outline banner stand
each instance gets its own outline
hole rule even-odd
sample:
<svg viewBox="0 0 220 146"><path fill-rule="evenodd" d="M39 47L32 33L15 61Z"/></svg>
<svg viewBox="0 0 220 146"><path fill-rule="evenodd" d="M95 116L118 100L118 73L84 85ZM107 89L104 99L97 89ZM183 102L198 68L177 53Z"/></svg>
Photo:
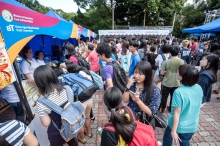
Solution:
<svg viewBox="0 0 220 146"><path fill-rule="evenodd" d="M18 94L20 100L22 104L23 106L24 104L25 109L28 122L29 122L30 124L33 119L33 115L27 100L27 98L24 91L21 81L20 72L19 74L18 67L16 61L16 59L13 63L13 65L17 78L18 82L16 81L13 83L15 87Z"/></svg>

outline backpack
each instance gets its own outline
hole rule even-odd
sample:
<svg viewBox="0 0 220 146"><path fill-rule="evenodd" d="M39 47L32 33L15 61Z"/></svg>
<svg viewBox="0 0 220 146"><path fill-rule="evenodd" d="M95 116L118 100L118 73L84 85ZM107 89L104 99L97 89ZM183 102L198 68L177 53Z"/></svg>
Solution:
<svg viewBox="0 0 220 146"><path fill-rule="evenodd" d="M91 97L95 93L98 88L94 83L87 78L81 75L81 74L74 73L70 73L63 76L63 77L65 81L72 89L74 93L74 97L76 97L78 95L79 100L80 101L84 101ZM78 88L78 93L77 95L77 90Z"/></svg>
<svg viewBox="0 0 220 146"><path fill-rule="evenodd" d="M148 61L148 57L146 53L143 58L140 60L147 61Z"/></svg>
<svg viewBox="0 0 220 146"><path fill-rule="evenodd" d="M126 71L124 72L129 72L129 70L130 66L128 60L129 62L128 55L125 55L122 61L121 62L121 67Z"/></svg>
<svg viewBox="0 0 220 146"><path fill-rule="evenodd" d="M66 90L68 99L68 103L65 105L63 109L43 96L39 97L37 101L42 104L46 106L53 111L60 115L61 115L61 120L62 126L61 124L61 129L58 128L56 124L52 121L51 121L52 123L59 132L63 139L67 142L76 136L84 125L85 121L84 106L79 101L73 102L73 98L71 94L69 89L64 86L64 87Z"/></svg>
<svg viewBox="0 0 220 146"><path fill-rule="evenodd" d="M166 62L166 58L164 54L162 54L164 53L160 54L163 60L162 64L161 62L161 68L163 63L165 60ZM163 74L162 76L160 72L161 70L160 71L158 67L159 72L159 76L161 79L165 76ZM169 55L168 59L170 59L172 57L169 53Z"/></svg>
<svg viewBox="0 0 220 146"><path fill-rule="evenodd" d="M99 75L92 71L89 71L93 80L94 84L100 89L104 88L103 87L103 83L102 79Z"/></svg>
<svg viewBox="0 0 220 146"><path fill-rule="evenodd" d="M123 93L127 84L127 78L125 70L116 62L114 61L110 62L109 62L105 65L109 65L113 66L114 73L113 84L114 86L120 89L122 93Z"/></svg>
<svg viewBox="0 0 220 146"><path fill-rule="evenodd" d="M129 107L125 106L126 107L123 107L129 114L136 124L136 128L135 129L133 138L132 142L127 145L130 146L158 146L157 141L155 137L153 128L150 126L142 123L136 120L135 121L135 117L133 113ZM108 122L103 129L105 130L109 130L110 131L115 132L115 130L113 126L112 122Z"/></svg>
<svg viewBox="0 0 220 146"><path fill-rule="evenodd" d="M88 63L85 59L80 53L77 52L72 55L74 57L78 60L79 65L84 67L88 70L90 70L90 66L89 61Z"/></svg>

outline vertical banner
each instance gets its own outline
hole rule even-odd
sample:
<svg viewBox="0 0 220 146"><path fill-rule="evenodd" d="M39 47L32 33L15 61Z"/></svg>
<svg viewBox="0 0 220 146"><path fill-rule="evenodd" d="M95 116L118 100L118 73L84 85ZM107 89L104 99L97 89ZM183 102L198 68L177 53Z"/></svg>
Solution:
<svg viewBox="0 0 220 146"><path fill-rule="evenodd" d="M7 86L16 80L15 77L14 73L12 69L10 61L5 47L5 43L3 42L3 38L1 34L1 31L0 33L0 90Z"/></svg>

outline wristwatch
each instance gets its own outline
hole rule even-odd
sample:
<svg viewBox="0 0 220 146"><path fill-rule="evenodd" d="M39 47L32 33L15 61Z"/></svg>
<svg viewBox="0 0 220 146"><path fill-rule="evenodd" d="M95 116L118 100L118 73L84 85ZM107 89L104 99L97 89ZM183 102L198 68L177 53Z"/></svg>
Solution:
<svg viewBox="0 0 220 146"><path fill-rule="evenodd" d="M129 92L130 88L129 90L126 86L124 92Z"/></svg>

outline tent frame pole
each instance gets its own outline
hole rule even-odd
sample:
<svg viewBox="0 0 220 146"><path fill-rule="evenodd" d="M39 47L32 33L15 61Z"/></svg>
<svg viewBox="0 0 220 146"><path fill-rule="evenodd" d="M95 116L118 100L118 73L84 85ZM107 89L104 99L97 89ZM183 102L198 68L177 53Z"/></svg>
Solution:
<svg viewBox="0 0 220 146"><path fill-rule="evenodd" d="M27 119L29 123L33 120L33 115L30 107L28 103L27 98L26 96L23 88L21 79L17 64L15 61L16 61L16 59L13 63L13 65L17 78L18 82L16 81L13 83L14 85L20 100L22 104L25 108Z"/></svg>

